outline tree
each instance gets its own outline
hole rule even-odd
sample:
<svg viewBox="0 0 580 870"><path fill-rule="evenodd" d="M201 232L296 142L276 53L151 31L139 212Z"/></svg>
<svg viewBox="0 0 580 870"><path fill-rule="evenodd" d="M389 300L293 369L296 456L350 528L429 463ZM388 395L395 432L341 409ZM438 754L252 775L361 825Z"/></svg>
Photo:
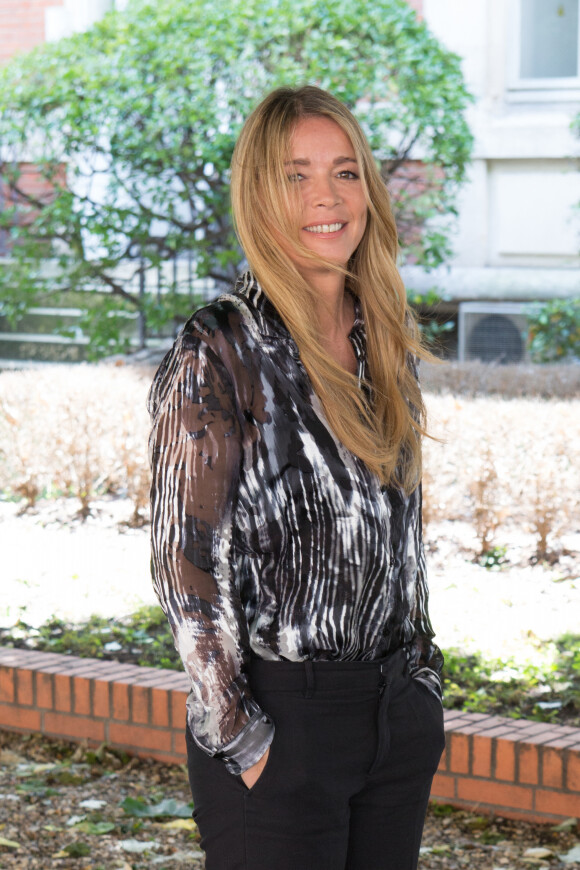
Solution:
<svg viewBox="0 0 580 870"><path fill-rule="evenodd" d="M464 115L469 98L462 79L459 58L442 47L403 0L195 0L134 1L125 12L110 12L91 30L16 58L0 72L0 175L4 185L5 206L0 224L10 235L10 255L0 266L0 287L5 313L14 316L38 300L62 299L62 292L94 291L81 297L88 331L96 337L96 349L111 348L118 337L124 311L142 311L150 328L170 319L184 303L178 291L179 271L166 266L190 252L195 275L230 284L243 260L231 228L227 189L232 148L244 118L264 94L280 84L318 83L353 108L368 135L383 177L391 189L403 250L408 258L430 267L449 256L449 229L457 190L464 177L472 140ZM45 187L26 184L25 168L37 166ZM159 293L143 292L152 270L157 270Z"/></svg>

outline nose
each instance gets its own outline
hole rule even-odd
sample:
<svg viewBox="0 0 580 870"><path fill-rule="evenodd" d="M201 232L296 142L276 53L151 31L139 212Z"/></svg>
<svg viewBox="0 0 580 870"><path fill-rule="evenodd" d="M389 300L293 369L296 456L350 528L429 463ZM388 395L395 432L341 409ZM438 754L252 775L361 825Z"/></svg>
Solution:
<svg viewBox="0 0 580 870"><path fill-rule="evenodd" d="M340 203L340 196L332 178L324 177L316 179L314 187L312 203L314 206L333 207Z"/></svg>

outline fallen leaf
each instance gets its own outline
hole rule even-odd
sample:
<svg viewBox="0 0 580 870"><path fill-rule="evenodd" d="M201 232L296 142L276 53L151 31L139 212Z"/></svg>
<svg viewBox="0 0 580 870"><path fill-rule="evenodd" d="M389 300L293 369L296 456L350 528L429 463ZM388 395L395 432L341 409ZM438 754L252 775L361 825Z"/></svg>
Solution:
<svg viewBox="0 0 580 870"><path fill-rule="evenodd" d="M0 837L0 845L5 847L17 850L20 849L20 844L14 841L7 839L3 837Z"/></svg>
<svg viewBox="0 0 580 870"><path fill-rule="evenodd" d="M190 818L192 807L188 804L180 804L173 798L162 800L158 805L150 805L141 798L135 798L127 797L121 802L120 806L129 815L143 818L160 817L164 816L186 818Z"/></svg>
<svg viewBox="0 0 580 870"><path fill-rule="evenodd" d="M570 850L565 854L560 854L559 857L562 862L571 864L576 862L580 862L580 845L576 845Z"/></svg>
<svg viewBox="0 0 580 870"><path fill-rule="evenodd" d="M90 855L91 851L91 848L89 844L82 841L78 841L70 844L64 847L63 851L70 857L84 857Z"/></svg>
<svg viewBox="0 0 580 870"><path fill-rule="evenodd" d="M98 810L106 806L107 804L106 800L92 799L87 799L80 802L79 807L92 810Z"/></svg>
<svg viewBox="0 0 580 870"><path fill-rule="evenodd" d="M116 826L114 823L105 821L99 822L93 822L86 820L78 823L74 826L74 830L91 835L95 835L99 836L110 832L114 830Z"/></svg>
<svg viewBox="0 0 580 870"><path fill-rule="evenodd" d="M577 818L569 818L559 824L552 827L551 830L556 832L560 832L572 830L577 826L578 822Z"/></svg>
<svg viewBox="0 0 580 870"><path fill-rule="evenodd" d="M543 847L539 847L535 848L528 848L523 854L523 858L545 859L553 856L554 855L553 851L547 848Z"/></svg>
<svg viewBox="0 0 580 870"><path fill-rule="evenodd" d="M126 840L118 841L118 845L122 850L133 853L141 853L152 850L156 850L160 848L161 844L156 841L139 841L135 839L130 839Z"/></svg>
<svg viewBox="0 0 580 870"><path fill-rule="evenodd" d="M177 829L193 831L197 830L197 825L193 819L178 818L166 823L157 823L160 828L167 829Z"/></svg>
<svg viewBox="0 0 580 870"><path fill-rule="evenodd" d="M198 859L203 857L203 852L193 848L191 848L186 851L181 851L173 853L170 857L171 858L172 866L176 862L183 861L189 864L192 859ZM149 859L149 861L152 865L163 864L167 865L168 859L168 855L160 855Z"/></svg>

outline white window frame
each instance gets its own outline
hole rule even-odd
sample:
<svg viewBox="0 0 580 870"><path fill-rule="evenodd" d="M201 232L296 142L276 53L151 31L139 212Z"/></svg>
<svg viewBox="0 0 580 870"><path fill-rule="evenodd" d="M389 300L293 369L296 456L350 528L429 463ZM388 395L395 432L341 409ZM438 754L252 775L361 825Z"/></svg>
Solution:
<svg viewBox="0 0 580 870"><path fill-rule="evenodd" d="M507 63L508 83L506 95L507 102L567 102L580 100L580 8L578 18L578 71L576 76L556 78L521 78L520 73L521 41L521 0L509 0L508 14L506 23L508 36L507 43Z"/></svg>

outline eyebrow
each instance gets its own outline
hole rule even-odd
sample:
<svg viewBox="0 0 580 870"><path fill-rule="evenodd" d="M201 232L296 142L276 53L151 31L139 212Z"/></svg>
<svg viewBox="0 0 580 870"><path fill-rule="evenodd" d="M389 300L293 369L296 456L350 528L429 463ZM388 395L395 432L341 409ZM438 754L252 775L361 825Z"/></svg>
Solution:
<svg viewBox="0 0 580 870"><path fill-rule="evenodd" d="M285 162L285 166L291 165L300 166L308 166L312 163L308 158L296 158L296 159ZM340 165L346 163L357 163L356 158L344 156L340 156L335 158L333 162L334 166Z"/></svg>

